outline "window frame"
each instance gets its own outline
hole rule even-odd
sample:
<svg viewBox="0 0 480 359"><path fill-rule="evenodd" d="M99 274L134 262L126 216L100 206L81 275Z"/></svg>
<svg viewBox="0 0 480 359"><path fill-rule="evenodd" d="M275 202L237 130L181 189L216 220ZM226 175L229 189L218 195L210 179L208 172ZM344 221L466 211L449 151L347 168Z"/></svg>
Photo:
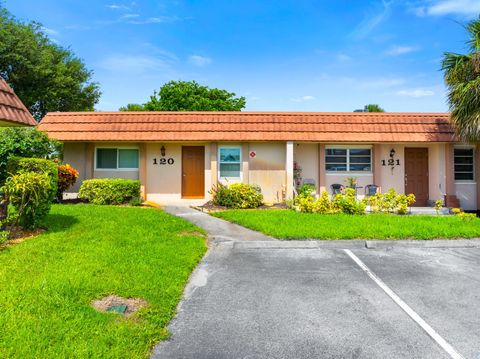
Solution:
<svg viewBox="0 0 480 359"><path fill-rule="evenodd" d="M140 157L140 152L139 147L131 146L96 146L94 152L94 167L95 171L139 171L140 163L140 158L137 159L139 164L137 168L119 168L119 155L120 151L118 150L137 150L138 154L139 158ZM112 149L116 150L116 168L99 168L98 165L98 149Z"/></svg>
<svg viewBox="0 0 480 359"><path fill-rule="evenodd" d="M372 174L373 168L373 162L372 164L373 156L373 146L369 145L325 145L325 151L324 155L325 165L324 169L327 174L337 174L354 173L359 175L364 174ZM369 161L370 170L368 171L350 170L351 161L350 160L351 155L350 154L350 150L354 150L356 149L366 149L370 150L370 163ZM346 150L346 170L342 171L335 171L327 169L327 149L342 149ZM367 157L366 155L361 157ZM358 164L357 162L353 164Z"/></svg>
<svg viewBox="0 0 480 359"><path fill-rule="evenodd" d="M218 161L217 177L219 180L232 181L243 181L243 170L242 166L243 162L242 155L242 146L240 145L220 145L218 146L217 157ZM239 164L239 177L221 177L221 164ZM239 162L222 162L221 159L221 150L224 149L238 149L239 151Z"/></svg>
<svg viewBox="0 0 480 359"><path fill-rule="evenodd" d="M459 146L454 146L453 161L453 174L454 182L457 183L474 183L476 180L476 176L475 163L476 159L475 155L475 147L466 145L462 146L461 145ZM457 157L468 157L466 156L457 156L455 155L455 151L456 149L465 150L471 150L472 152L472 171L467 172L463 171L458 171L460 173L472 173L472 179L455 179L457 171L455 170L455 164L456 166L455 159ZM457 165L461 165L463 164L459 164Z"/></svg>

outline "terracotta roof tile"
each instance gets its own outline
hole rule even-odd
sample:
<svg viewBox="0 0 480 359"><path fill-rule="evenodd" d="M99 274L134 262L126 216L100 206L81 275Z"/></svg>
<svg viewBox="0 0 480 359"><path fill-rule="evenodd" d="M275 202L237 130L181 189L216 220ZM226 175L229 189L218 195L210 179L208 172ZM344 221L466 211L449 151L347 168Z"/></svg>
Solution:
<svg viewBox="0 0 480 359"><path fill-rule="evenodd" d="M450 125L448 113L299 113L277 112L80 112L76 113L48 113L41 122L39 128L48 132L50 137L65 141L287 141L350 142L449 142L454 141L454 131Z"/></svg>
<svg viewBox="0 0 480 359"><path fill-rule="evenodd" d="M35 120L22 102L14 92L12 88L0 77L0 120L6 121L18 124L33 126L37 124Z"/></svg>

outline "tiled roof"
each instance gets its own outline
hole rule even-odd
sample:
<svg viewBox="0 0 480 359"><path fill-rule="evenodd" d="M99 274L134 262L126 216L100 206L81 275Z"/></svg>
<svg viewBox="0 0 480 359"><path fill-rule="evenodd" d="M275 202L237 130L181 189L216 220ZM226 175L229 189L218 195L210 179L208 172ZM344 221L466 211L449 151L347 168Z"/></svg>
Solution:
<svg viewBox="0 0 480 359"><path fill-rule="evenodd" d="M33 126L37 124L35 120L22 102L14 92L12 88L0 77L0 121L6 121L18 124Z"/></svg>
<svg viewBox="0 0 480 359"><path fill-rule="evenodd" d="M302 113L274 112L79 112L77 113L48 113L41 122L39 128L48 132L50 137L65 141L275 141L279 140L331 142L446 142L453 141L453 130L449 123L449 113Z"/></svg>

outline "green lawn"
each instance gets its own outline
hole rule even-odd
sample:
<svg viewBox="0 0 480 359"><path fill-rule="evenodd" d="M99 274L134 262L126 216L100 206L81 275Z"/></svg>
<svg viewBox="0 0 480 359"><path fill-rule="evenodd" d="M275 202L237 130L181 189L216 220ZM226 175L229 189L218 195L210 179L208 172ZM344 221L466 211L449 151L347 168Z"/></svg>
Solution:
<svg viewBox="0 0 480 359"><path fill-rule="evenodd" d="M175 314L175 310L189 275L206 251L205 239L201 230L185 221L152 208L96 206L92 205L54 205L48 219L48 232L0 251L0 358L142 358L147 357L153 345L168 336L166 325ZM109 294L144 298L150 305L139 311L137 317L127 318L117 314L96 312L90 305L91 301Z"/></svg>
<svg viewBox="0 0 480 359"><path fill-rule="evenodd" d="M480 219L476 218L470 221L466 221L454 216L403 216L388 214L351 215L340 214L334 215L327 215L307 213L298 213L291 210L230 210L214 213L213 215L277 238L286 239L323 239L327 240L336 239L423 239L446 238L467 238L480 237Z"/></svg>

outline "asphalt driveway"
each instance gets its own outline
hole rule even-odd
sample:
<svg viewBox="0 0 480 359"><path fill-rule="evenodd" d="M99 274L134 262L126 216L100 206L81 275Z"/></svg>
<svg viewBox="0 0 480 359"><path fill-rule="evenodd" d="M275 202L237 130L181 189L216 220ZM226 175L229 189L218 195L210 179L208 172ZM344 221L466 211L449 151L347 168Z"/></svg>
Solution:
<svg viewBox="0 0 480 359"><path fill-rule="evenodd" d="M227 242L215 242L192 278L180 307L178 317L170 324L171 338L156 347L153 358L462 358L480 359L480 248L405 248L398 246L391 249L351 248L350 254L342 248L318 248L306 242L267 242ZM402 308L401 302L426 323L425 328ZM392 300L381 283L397 295L401 303ZM353 260L352 254L368 269L363 268ZM438 337L428 332L429 327Z"/></svg>

